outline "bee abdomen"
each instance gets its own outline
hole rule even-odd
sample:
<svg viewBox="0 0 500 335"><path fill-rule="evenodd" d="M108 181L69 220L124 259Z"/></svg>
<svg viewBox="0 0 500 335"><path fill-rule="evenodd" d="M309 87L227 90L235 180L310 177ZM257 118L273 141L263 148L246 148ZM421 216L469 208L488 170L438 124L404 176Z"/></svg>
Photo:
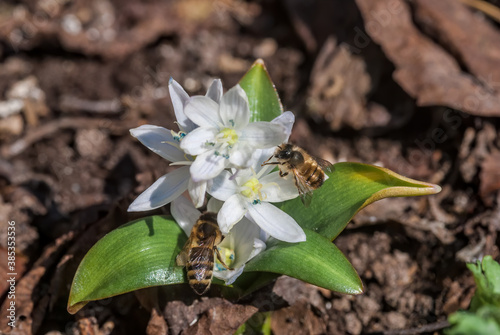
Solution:
<svg viewBox="0 0 500 335"><path fill-rule="evenodd" d="M206 292L209 288L212 280L214 263L214 258L213 253L211 250L204 260L197 259L192 257L186 266L188 280L190 285L196 293L201 295ZM205 247L195 247L191 249L191 255L198 255L205 252L207 248Z"/></svg>
<svg viewBox="0 0 500 335"><path fill-rule="evenodd" d="M205 263L188 264L187 269L187 274L188 280L190 285L197 294L201 295L205 293L209 288L211 284L213 273L213 263L207 262Z"/></svg>
<svg viewBox="0 0 500 335"><path fill-rule="evenodd" d="M210 275L211 276L213 270L213 266L214 266L213 262L208 262L204 263L199 262L195 263L190 263L187 265L188 277L190 273L198 273L202 271L205 271L205 273ZM203 277L207 277L206 275ZM204 278L199 278L202 279Z"/></svg>
<svg viewBox="0 0 500 335"><path fill-rule="evenodd" d="M188 280L190 285L197 294L201 295L205 293L209 288L211 284L213 273L213 262L204 262L202 263L191 263L187 265L187 274Z"/></svg>
<svg viewBox="0 0 500 335"><path fill-rule="evenodd" d="M309 186L314 189L316 189L323 185L324 179L324 173L322 169L320 168L316 162L315 162L311 164L310 164L308 169L302 174L305 176L307 176L306 181Z"/></svg>
<svg viewBox="0 0 500 335"><path fill-rule="evenodd" d="M190 285L195 292L200 295L202 295L207 292L210 287L211 281L203 282L193 282L189 281Z"/></svg>

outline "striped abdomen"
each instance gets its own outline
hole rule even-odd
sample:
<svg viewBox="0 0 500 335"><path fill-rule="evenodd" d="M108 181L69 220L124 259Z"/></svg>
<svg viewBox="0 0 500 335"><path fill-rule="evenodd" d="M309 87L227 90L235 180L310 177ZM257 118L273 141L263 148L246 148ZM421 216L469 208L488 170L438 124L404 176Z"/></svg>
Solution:
<svg viewBox="0 0 500 335"><path fill-rule="evenodd" d="M210 287L213 275L214 259L214 252L213 248L203 247L196 247L192 248L189 256L189 260L186 267L187 271L188 280L190 285L197 294L201 295L205 293ZM203 253L202 257L198 256Z"/></svg>
<svg viewBox="0 0 500 335"><path fill-rule="evenodd" d="M325 173L315 160L311 158L309 158L295 170L299 173L303 180L310 188L315 189L321 187L324 182L325 178Z"/></svg>
<svg viewBox="0 0 500 335"><path fill-rule="evenodd" d="M186 265L188 279L190 285L196 293L201 295L206 292L209 288L212 280L214 264L214 255L215 249L222 239L221 233L217 224L215 213L203 213L200 217L191 231L189 250Z"/></svg>

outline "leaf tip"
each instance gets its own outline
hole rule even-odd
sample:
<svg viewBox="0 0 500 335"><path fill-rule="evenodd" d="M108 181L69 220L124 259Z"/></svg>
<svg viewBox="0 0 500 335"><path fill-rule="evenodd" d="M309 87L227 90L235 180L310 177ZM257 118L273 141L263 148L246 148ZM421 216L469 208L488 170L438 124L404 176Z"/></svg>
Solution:
<svg viewBox="0 0 500 335"><path fill-rule="evenodd" d="M363 294L365 290L363 283L361 281L361 284L359 288L360 289L355 290L353 293L353 295L356 295Z"/></svg>
<svg viewBox="0 0 500 335"><path fill-rule="evenodd" d="M268 71L264 61L262 58L257 58L259 59L256 59L250 68L248 72L249 72L253 69L258 68L262 71L271 83L274 88L274 84L271 79Z"/></svg>
<svg viewBox="0 0 500 335"><path fill-rule="evenodd" d="M261 66L265 68L265 64L262 58L257 58L259 59L255 60L252 66L252 67L255 66Z"/></svg>
<svg viewBox="0 0 500 335"><path fill-rule="evenodd" d="M432 185L431 187L431 191L432 193L430 194L436 194L441 192L442 191L442 187L438 185L434 184L430 184Z"/></svg>
<svg viewBox="0 0 500 335"><path fill-rule="evenodd" d="M355 295L359 295L364 293L365 289L362 281L357 272L356 273L356 283L353 283L353 285L349 287L346 291L347 294Z"/></svg>
<svg viewBox="0 0 500 335"><path fill-rule="evenodd" d="M71 297L70 300L68 302L67 309L68 313L72 314L73 315L75 314L87 304L87 301L74 303L73 305L71 302Z"/></svg>
<svg viewBox="0 0 500 335"><path fill-rule="evenodd" d="M420 182L420 192L418 192L414 195L432 195L440 193L442 191L442 187L436 184L428 183L424 182ZM417 193L421 193L422 194L417 194Z"/></svg>

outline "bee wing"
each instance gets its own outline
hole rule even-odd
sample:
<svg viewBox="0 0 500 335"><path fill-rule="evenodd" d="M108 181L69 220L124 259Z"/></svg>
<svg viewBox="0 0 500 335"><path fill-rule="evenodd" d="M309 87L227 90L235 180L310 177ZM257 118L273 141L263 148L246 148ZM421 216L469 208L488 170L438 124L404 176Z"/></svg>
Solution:
<svg viewBox="0 0 500 335"><path fill-rule="evenodd" d="M176 259L176 264L179 266L185 266L188 260L188 253L190 248L191 242L191 238L188 238L181 251L177 256Z"/></svg>
<svg viewBox="0 0 500 335"><path fill-rule="evenodd" d="M329 172L329 173L334 171L334 167L333 164L328 161L322 159L317 157L313 157L321 168L322 168L324 172Z"/></svg>
<svg viewBox="0 0 500 335"><path fill-rule="evenodd" d="M305 180L294 170L295 183L299 193L299 195L305 207L309 207L310 204L312 199L312 195L314 190L311 186L307 184Z"/></svg>
<svg viewBox="0 0 500 335"><path fill-rule="evenodd" d="M309 207L312 200L312 192L307 192L309 193L304 193L300 194L301 201L302 201L305 207Z"/></svg>

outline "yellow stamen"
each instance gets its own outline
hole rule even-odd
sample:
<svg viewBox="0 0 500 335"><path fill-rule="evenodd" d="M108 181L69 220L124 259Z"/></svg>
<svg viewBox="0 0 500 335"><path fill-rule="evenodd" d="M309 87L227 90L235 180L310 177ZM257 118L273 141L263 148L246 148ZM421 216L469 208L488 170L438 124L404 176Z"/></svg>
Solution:
<svg viewBox="0 0 500 335"><path fill-rule="evenodd" d="M262 187L262 185L257 178L253 177L243 184L242 187L244 188L241 192L242 195L248 198L261 198L261 193L260 191Z"/></svg>
<svg viewBox="0 0 500 335"><path fill-rule="evenodd" d="M232 268L232 266L235 261L235 253L233 249L222 247L218 246L220 247L217 247L220 253L222 259L226 265L230 268ZM216 270L221 271L223 271L227 270L220 262L216 257Z"/></svg>
<svg viewBox="0 0 500 335"><path fill-rule="evenodd" d="M231 146L238 142L238 136L236 131L233 129L229 128L225 128L220 132L223 136L223 138L227 144Z"/></svg>

